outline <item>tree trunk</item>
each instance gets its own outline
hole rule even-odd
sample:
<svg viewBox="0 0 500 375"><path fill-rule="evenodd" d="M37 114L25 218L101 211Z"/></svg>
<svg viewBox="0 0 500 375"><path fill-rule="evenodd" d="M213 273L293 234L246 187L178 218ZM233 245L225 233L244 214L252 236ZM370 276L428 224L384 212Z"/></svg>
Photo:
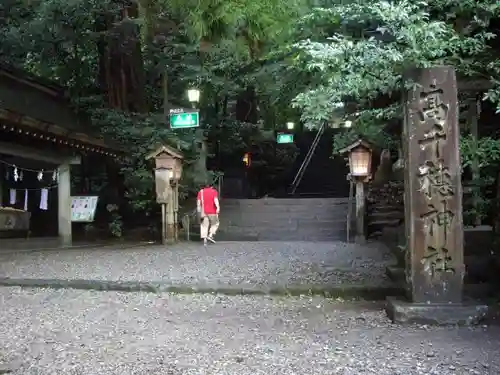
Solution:
<svg viewBox="0 0 500 375"><path fill-rule="evenodd" d="M246 90L242 93L241 93L237 99L236 108L236 118L238 121L247 122L254 124L256 124L258 120L257 98L254 86L248 86Z"/></svg>
<svg viewBox="0 0 500 375"><path fill-rule="evenodd" d="M228 95L225 95L223 100L222 117L224 119L226 119L228 115L228 103L229 99Z"/></svg>
<svg viewBox="0 0 500 375"><path fill-rule="evenodd" d="M208 171L207 167L208 151L207 143L205 139L203 129L197 129L195 137L195 145L194 145L197 149L198 157L196 161L194 166L195 172L195 183L199 185L207 184L208 180Z"/></svg>
<svg viewBox="0 0 500 375"><path fill-rule="evenodd" d="M98 21L100 29L106 29L106 35L102 37L98 44L98 49L100 53L100 66L99 79L108 99L108 103L110 107L127 111L144 113L148 111L145 93L145 76L143 59L141 50L140 29L132 20L138 16L138 8L136 3L129 6L124 6L120 13L120 21L111 27L108 15Z"/></svg>

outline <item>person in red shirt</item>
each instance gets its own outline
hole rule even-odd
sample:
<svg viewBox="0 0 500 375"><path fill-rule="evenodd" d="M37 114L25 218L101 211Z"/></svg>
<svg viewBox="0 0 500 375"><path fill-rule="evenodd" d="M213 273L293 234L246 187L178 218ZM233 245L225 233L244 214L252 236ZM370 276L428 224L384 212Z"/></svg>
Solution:
<svg viewBox="0 0 500 375"><path fill-rule="evenodd" d="M207 185L198 192L197 199L197 210L200 217L200 236L203 241L204 245L206 245L208 240L215 244L214 237L219 226L219 219L220 207L217 190L210 185Z"/></svg>

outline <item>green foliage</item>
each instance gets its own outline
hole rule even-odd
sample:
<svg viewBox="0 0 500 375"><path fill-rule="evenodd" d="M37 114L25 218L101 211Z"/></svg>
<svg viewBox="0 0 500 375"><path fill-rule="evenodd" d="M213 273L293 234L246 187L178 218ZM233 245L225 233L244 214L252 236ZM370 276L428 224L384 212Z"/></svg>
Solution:
<svg viewBox="0 0 500 375"><path fill-rule="evenodd" d="M500 140L489 137L481 137L477 141L470 135L461 137L460 144L460 149L462 169L470 174L472 178L467 184L466 188L472 189L472 194L468 194L465 200L464 222L468 224L473 224L476 217L480 217L483 221L488 215L492 214L492 208L497 206L496 201L496 193L493 188L495 184L500 163ZM472 175L475 166L479 175Z"/></svg>
<svg viewBox="0 0 500 375"><path fill-rule="evenodd" d="M257 124L249 125L234 120L234 104L239 95L251 85L256 89L263 126L273 129L297 114L289 111L289 102L293 95L289 82L286 91L279 76L287 70L285 64L273 67L274 74L269 74L258 59L275 50L277 45L286 38L289 22L301 12L304 5L301 1L291 2L281 0L244 2L211 0L207 1L139 0L139 16L132 24L139 25L142 44L142 60L136 68L145 72L145 89L149 113L132 113L109 108L101 73L103 54L100 43L111 38L122 38L121 47L126 48L129 36L112 31L113 26L124 26L120 14L124 3L111 0L5 0L0 5L0 52L3 60L68 87L71 98L78 110L92 117L92 127L128 150L127 156L120 163L126 201L117 202L107 198L102 204L118 204L118 209L109 213L109 231L115 236L122 236L124 215L128 211L132 211L134 217L150 218L156 212L152 165L144 160L145 155L160 143L180 148L185 156L185 165L180 193L185 198L193 194L206 179L217 179L217 171L206 174L205 157L217 151L231 158L264 140ZM194 84L202 91L200 107L204 132L186 130L175 132L170 131L164 115L165 93L167 93L167 107L188 107L184 91ZM76 173L75 187L83 186L84 179L90 180L91 193L101 193L111 181L102 168L93 168L88 176ZM200 51L200 38L213 45L208 51ZM204 138L208 139L209 150L202 152L199 147Z"/></svg>
<svg viewBox="0 0 500 375"><path fill-rule="evenodd" d="M390 97L402 89L402 76L407 68L446 64L455 66L460 77L489 77L497 86L486 97L499 104L498 65L499 51L494 51L488 44L495 36L489 28L490 21L500 14L500 3L491 0L462 2L453 0L423 1L410 1L406 0L391 2L383 0L367 2L359 0L339 3L326 7L316 8L299 23L302 36L293 46L300 51L296 58L296 63L303 67L305 60L307 69L316 77L307 90L295 97L294 105L302 111L302 119L308 127L317 127L320 123L331 119L332 110L338 102L345 102L356 109L346 112L346 117L352 117L355 112L363 111L364 119L361 123L354 115L354 126L360 132L376 133L375 129L385 125L388 120L401 118L401 110ZM388 98L384 107L390 109L382 117L379 110L372 103L385 94ZM318 32L313 31L316 25L322 26Z"/></svg>
<svg viewBox="0 0 500 375"><path fill-rule="evenodd" d="M474 162L477 162L477 167L483 170L489 167L498 165L500 161L500 140L489 137L481 137L476 142L471 135L469 135L461 138L460 145L461 158L462 168L468 168L472 167Z"/></svg>
<svg viewBox="0 0 500 375"><path fill-rule="evenodd" d="M448 64L455 66L460 77L487 78L495 85L484 98L499 105L500 101L500 54L491 41L495 36L489 22L500 15L500 3L496 0L373 1L297 0L246 1L232 0L139 0L139 17L131 24L140 26L141 58L135 68L145 74L144 89L149 112L138 114L110 109L100 73L103 54L99 42L114 35L108 26L102 29L106 16L118 23L123 3L111 0L5 0L0 5L0 52L3 60L68 86L71 98L79 110L91 116L94 128L124 146L130 152L121 163L128 208L149 218L155 211L152 166L143 158L159 142L180 148L187 158L181 189L183 197L189 197L207 177L200 168L206 157L217 153L231 159L255 146L264 157L256 165L271 181L292 163L297 150L292 148L280 149L277 154L262 129L276 130L291 120L298 122L300 117L307 128L313 128L324 122L352 121L353 126L334 139L334 152L361 136L383 148L394 148L393 141L384 129L387 124L401 119L400 93L403 72L409 67ZM186 87L197 85L202 93L200 106L204 131L169 131L163 111L167 108L189 106L184 95ZM484 182L498 163L498 149L495 139L481 139L478 151L465 137L461 144L464 168L468 168L472 156L478 154L485 165ZM235 105L249 87L256 93L259 124L236 122ZM110 229L116 236L121 233L123 217L112 216ZM93 178L95 190L107 185L99 170ZM198 143L206 141L208 149L202 152Z"/></svg>

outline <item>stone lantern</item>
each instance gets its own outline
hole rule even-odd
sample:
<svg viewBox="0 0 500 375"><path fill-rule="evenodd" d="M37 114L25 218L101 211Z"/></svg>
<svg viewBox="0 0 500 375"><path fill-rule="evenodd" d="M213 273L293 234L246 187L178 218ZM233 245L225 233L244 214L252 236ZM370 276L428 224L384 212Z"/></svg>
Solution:
<svg viewBox="0 0 500 375"><path fill-rule="evenodd" d="M146 156L146 160L155 159L155 181L157 202L161 204L162 208L162 243L174 242L178 240L178 221L177 217L179 208L178 193L178 183L182 176L183 166L183 155L179 151L164 145L162 145L153 152Z"/></svg>

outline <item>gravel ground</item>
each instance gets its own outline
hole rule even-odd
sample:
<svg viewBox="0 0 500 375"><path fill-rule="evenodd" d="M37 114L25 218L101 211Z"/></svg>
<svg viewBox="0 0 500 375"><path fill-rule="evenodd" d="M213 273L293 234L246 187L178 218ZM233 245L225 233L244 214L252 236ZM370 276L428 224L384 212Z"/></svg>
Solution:
<svg viewBox="0 0 500 375"><path fill-rule="evenodd" d="M0 254L0 277L23 278L79 279L124 281L160 281L188 285L198 284L209 285L284 285L297 284L314 285L365 284L375 285L387 283L385 266L396 263L388 248L381 244L373 243L363 246L338 242L327 243L323 242L227 242L210 245L206 248L196 243L183 243L171 247L153 246L145 246L126 249L79 249L11 254Z"/></svg>
<svg viewBox="0 0 500 375"><path fill-rule="evenodd" d="M417 326L403 327L390 324L378 305L371 303L346 303L314 297L278 298L251 296L182 295L55 290L1 288L0 293L2 307L0 311L0 368L10 368L14 375L98 374L193 375L239 375L274 374L315 375L327 374L354 375L372 374L385 375L488 375L500 373L500 327L453 328Z"/></svg>

